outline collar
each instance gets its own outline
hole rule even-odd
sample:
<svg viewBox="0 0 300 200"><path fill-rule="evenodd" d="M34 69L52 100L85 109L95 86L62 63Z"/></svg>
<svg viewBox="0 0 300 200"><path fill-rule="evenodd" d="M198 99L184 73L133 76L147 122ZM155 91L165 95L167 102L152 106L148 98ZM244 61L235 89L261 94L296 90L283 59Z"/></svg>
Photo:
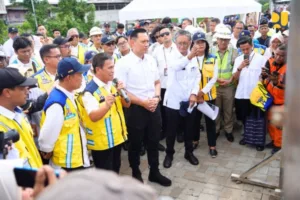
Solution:
<svg viewBox="0 0 300 200"><path fill-rule="evenodd" d="M110 89L112 85L112 81L110 81L106 84L98 78L95 76L93 78L94 81L100 88L105 87L106 89Z"/></svg>
<svg viewBox="0 0 300 200"><path fill-rule="evenodd" d="M176 45L173 41L171 45L169 48L165 48L164 45L161 45L162 48L167 50L171 49L176 48Z"/></svg>
<svg viewBox="0 0 300 200"><path fill-rule="evenodd" d="M74 100L74 98L75 94L71 92L68 91L64 88L59 85L57 85L56 88L62 91L69 99Z"/></svg>
<svg viewBox="0 0 300 200"><path fill-rule="evenodd" d="M9 110L2 106L0 106L0 114L10 119L10 120L14 120L15 119L17 114L21 114L22 112L22 110L21 109L17 107L15 108L15 112L13 112Z"/></svg>
<svg viewBox="0 0 300 200"><path fill-rule="evenodd" d="M142 59L135 54L133 52L132 50L129 54L129 56L132 58L130 59L137 63L140 62L145 61L146 60L146 56L145 54L143 59Z"/></svg>

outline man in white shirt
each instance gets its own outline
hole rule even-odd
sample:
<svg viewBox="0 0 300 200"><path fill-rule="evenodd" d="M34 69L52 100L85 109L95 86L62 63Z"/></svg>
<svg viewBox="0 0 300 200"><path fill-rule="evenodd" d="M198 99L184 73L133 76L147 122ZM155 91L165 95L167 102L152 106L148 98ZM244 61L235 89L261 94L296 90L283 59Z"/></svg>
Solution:
<svg viewBox="0 0 300 200"><path fill-rule="evenodd" d="M235 99L236 115L238 120L240 120L245 126L246 119L251 113L253 106L250 101L250 97L251 93L257 84L262 70L266 62L265 58L261 55L253 51L253 46L252 39L247 36L242 36L238 41L238 45L243 53L242 55L236 58L234 65L233 72L232 72L235 80L238 80L238 85L236 90ZM257 150L259 151L263 150L263 146L256 146ZM245 144L243 138L240 142L241 146Z"/></svg>
<svg viewBox="0 0 300 200"><path fill-rule="evenodd" d="M9 39L3 44L3 48L6 55L8 59L8 60L13 56L15 52L14 53L13 43L14 39L18 36L18 29L14 27L9 27L8 29L8 33Z"/></svg>
<svg viewBox="0 0 300 200"><path fill-rule="evenodd" d="M126 84L126 89L131 100L131 105L126 115L129 143L129 149L128 153L130 166L132 169L132 176L143 183L140 168L139 170L141 145L144 136L146 133L147 141L147 147L148 161L150 168L149 181L156 182L164 186L169 186L173 183L159 172L159 159L158 146L160 137L161 123L161 116L159 103L160 99L160 81L156 61L150 56L146 54L148 50L149 42L149 37L145 29L136 29L131 33L130 40L132 50L129 54L119 60L116 65L116 72L115 76Z"/></svg>
<svg viewBox="0 0 300 200"><path fill-rule="evenodd" d="M239 34L244 30L244 23L241 21L237 21L233 27L233 31L232 35L231 40L230 42L233 47L233 48L237 49L237 42L239 38Z"/></svg>
<svg viewBox="0 0 300 200"><path fill-rule="evenodd" d="M86 148L87 143L84 129L82 127L74 91L80 87L82 82L83 77L82 74L89 70L90 66L82 65L74 58L64 58L58 63L57 76L60 82L52 91L49 95L44 107L41 123L42 128L41 129L39 139L39 145L44 159L50 159L50 165L55 168L63 168L68 171L80 169L90 166L88 155L87 146Z"/></svg>
<svg viewBox="0 0 300 200"><path fill-rule="evenodd" d="M165 168L170 168L172 164L173 156L175 152L174 147L176 133L180 123L181 117L183 117L184 125L185 158L193 165L197 165L200 163L193 153L193 128L195 112L188 114L187 111L188 107L192 108L196 103L199 90L199 83L201 78L200 73L196 66L192 64L189 58L192 58L196 56L196 48L193 48L188 56L188 50L191 44L191 34L184 30L179 30L175 36L176 47L175 47L173 56L168 69L169 76L167 82L167 89L165 95L164 101L167 123L167 137L166 141L167 145L166 156L163 163Z"/></svg>
<svg viewBox="0 0 300 200"><path fill-rule="evenodd" d="M170 64L178 55L177 47L176 46L172 41L172 37L170 29L166 27L164 27L159 33L163 41L162 45L158 47L152 55L155 59L158 65L159 75L160 75L161 91L161 97L162 101L160 103L161 107L162 125L162 136L166 136L166 126L167 126L165 110L163 104L167 85L168 75L168 70L170 66Z"/></svg>

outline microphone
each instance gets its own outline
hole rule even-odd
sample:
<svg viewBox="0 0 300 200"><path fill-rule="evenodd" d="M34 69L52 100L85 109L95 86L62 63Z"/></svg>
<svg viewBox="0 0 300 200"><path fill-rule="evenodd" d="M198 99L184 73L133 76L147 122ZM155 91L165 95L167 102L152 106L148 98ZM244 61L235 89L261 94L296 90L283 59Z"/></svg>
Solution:
<svg viewBox="0 0 300 200"><path fill-rule="evenodd" d="M120 96L124 99L126 103L129 103L130 101L130 99L127 94L125 90L123 89L121 89L120 92L121 93ZM115 87L118 85L118 79L116 78L115 77L112 81Z"/></svg>

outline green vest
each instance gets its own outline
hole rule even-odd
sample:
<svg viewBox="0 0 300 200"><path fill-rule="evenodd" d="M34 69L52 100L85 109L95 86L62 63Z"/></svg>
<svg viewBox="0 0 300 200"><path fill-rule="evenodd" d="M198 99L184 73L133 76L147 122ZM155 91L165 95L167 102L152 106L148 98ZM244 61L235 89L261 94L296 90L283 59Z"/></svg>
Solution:
<svg viewBox="0 0 300 200"><path fill-rule="evenodd" d="M223 59L221 59L220 55L217 48L212 49L213 52L211 52L217 56L218 68L218 78L221 79L225 79L227 80L231 78L232 74L233 67L232 62L233 50L232 48L228 48L230 49L226 51L223 57ZM216 84L217 88L219 85L217 82ZM231 85L233 84L228 84Z"/></svg>

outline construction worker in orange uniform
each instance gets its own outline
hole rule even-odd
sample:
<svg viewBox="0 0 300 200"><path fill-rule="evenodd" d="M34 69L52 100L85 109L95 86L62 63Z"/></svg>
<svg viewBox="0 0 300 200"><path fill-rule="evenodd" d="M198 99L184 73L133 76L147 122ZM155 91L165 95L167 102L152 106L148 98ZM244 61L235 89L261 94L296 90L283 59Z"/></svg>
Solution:
<svg viewBox="0 0 300 200"><path fill-rule="evenodd" d="M275 51L275 55L268 60L265 67L262 71L263 83L267 90L274 98L272 108L277 107L283 107L285 100L284 96L285 90L285 84L286 68L287 66L286 61L286 57L287 49L286 45L280 45ZM268 115L268 129L270 136L272 140L271 143L267 144L266 147L273 148L272 155L281 149L282 141L282 126L280 127L275 125L271 122L272 116L271 112L269 110Z"/></svg>

